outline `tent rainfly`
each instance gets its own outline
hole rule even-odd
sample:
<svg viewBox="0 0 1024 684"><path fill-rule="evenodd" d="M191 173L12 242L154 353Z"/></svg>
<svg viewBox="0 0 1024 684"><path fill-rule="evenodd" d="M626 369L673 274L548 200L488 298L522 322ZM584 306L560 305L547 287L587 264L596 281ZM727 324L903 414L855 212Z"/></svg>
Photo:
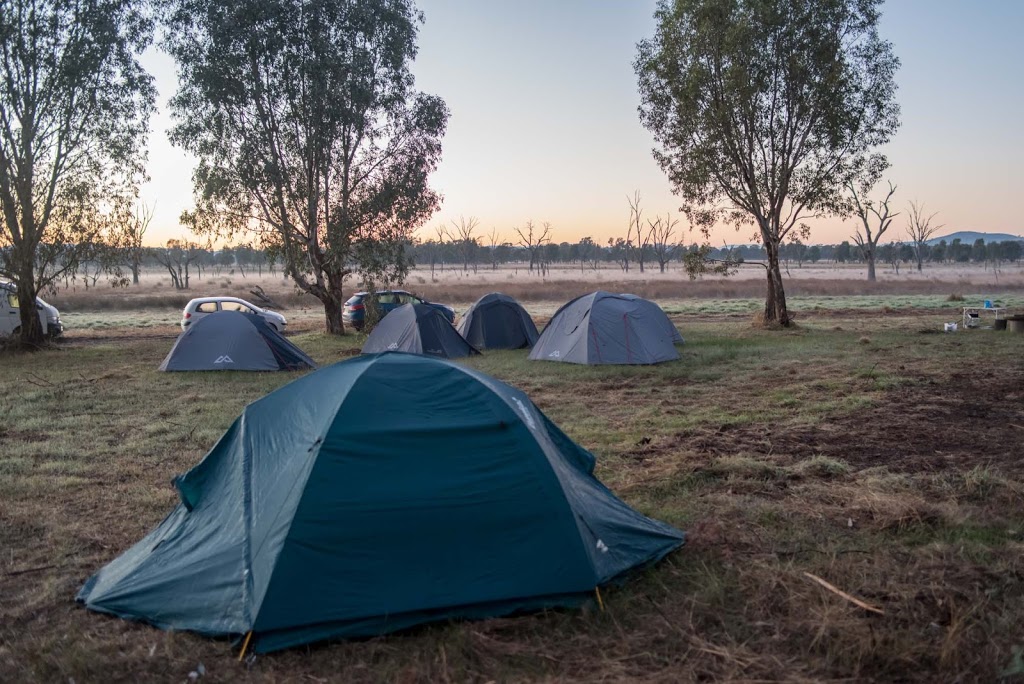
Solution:
<svg viewBox="0 0 1024 684"><path fill-rule="evenodd" d="M583 603L603 584L622 581L626 572L658 561L685 541L682 531L646 517L622 502L593 475L594 457L567 437L519 390L459 364L409 353L358 356L305 376L249 405L202 461L175 481L181 502L153 531L87 581L77 598L90 609L175 630L188 630L211 636L246 636L257 653L328 639L379 635L430 621L480 618Z"/></svg>
<svg viewBox="0 0 1024 684"><path fill-rule="evenodd" d="M394 309L380 320L368 337L362 350L363 354L390 351L399 351L445 358L459 358L481 353L464 339L438 309L426 304L405 304Z"/></svg>
<svg viewBox="0 0 1024 684"><path fill-rule="evenodd" d="M582 364L652 364L680 358L674 345L683 342L683 338L664 312L657 304L630 294L612 294L601 290L577 298L565 304L555 313L531 351L529 359L567 362Z"/></svg>
<svg viewBox="0 0 1024 684"><path fill-rule="evenodd" d="M220 370L259 371L298 370L316 367L316 363L300 349L270 326L259 316L233 311L222 311L209 314L199 319L180 335L160 366L160 371L216 371Z"/></svg>
<svg viewBox="0 0 1024 684"><path fill-rule="evenodd" d="M473 304L462 317L458 326L458 331L470 344L479 349L519 349L533 346L539 336L536 326L527 311L512 297L499 293L490 293L482 297Z"/></svg>

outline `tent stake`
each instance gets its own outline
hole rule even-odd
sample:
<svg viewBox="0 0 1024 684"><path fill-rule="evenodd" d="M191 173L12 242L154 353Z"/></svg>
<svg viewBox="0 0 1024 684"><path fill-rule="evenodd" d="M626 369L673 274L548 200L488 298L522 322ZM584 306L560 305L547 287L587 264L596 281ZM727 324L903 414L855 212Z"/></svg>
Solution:
<svg viewBox="0 0 1024 684"><path fill-rule="evenodd" d="M595 592L598 604L601 612L604 612L605 610L599 587L595 586Z"/></svg>
<svg viewBox="0 0 1024 684"><path fill-rule="evenodd" d="M250 641L252 634L251 629L247 634L238 657L238 661L240 662L242 661Z"/></svg>

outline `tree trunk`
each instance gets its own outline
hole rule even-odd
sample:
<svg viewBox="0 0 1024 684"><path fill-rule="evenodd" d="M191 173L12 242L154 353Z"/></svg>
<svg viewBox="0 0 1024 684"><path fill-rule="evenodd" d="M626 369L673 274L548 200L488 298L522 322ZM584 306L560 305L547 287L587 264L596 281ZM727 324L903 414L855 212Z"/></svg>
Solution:
<svg viewBox="0 0 1024 684"><path fill-rule="evenodd" d="M131 265L132 275L134 285L138 285L140 281L139 277L140 275L140 265L138 261L134 261Z"/></svg>
<svg viewBox="0 0 1024 684"><path fill-rule="evenodd" d="M873 252L866 253L866 259L868 268L867 275L867 280L872 282L876 281L876 277L875 256Z"/></svg>
<svg viewBox="0 0 1024 684"><path fill-rule="evenodd" d="M345 333L342 317L342 309L341 304L329 298L325 298L323 302L325 312L326 330L328 334L341 335Z"/></svg>
<svg viewBox="0 0 1024 684"><path fill-rule="evenodd" d="M36 298L34 275L34 264L30 261L19 270L19 281L17 285L17 291L19 303L20 325L20 343L26 347L41 347L45 342L45 337L37 308L35 304Z"/></svg>
<svg viewBox="0 0 1024 684"><path fill-rule="evenodd" d="M341 335L345 334L342 312L344 303L343 284L344 274L327 273L327 291L320 298L324 306L325 312L326 329L328 334Z"/></svg>
<svg viewBox="0 0 1024 684"><path fill-rule="evenodd" d="M765 247L768 259L767 280L767 291L764 315L765 325L779 325L787 328L791 322L787 308L779 260L779 244L765 239Z"/></svg>

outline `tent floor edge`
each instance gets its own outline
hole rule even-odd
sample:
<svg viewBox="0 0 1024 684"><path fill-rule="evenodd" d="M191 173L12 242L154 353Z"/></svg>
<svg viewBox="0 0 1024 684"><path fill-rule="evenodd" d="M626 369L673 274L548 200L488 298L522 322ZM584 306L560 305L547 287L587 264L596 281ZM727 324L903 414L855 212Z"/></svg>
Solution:
<svg viewBox="0 0 1024 684"><path fill-rule="evenodd" d="M361 639L396 633L440 623L470 621L543 612L549 610L577 608L593 600L594 594L592 588L576 592L514 599L463 606L417 611L403 614L316 624L294 628L261 631L256 634L251 647L252 652L262 654L270 653L302 645L350 639Z"/></svg>

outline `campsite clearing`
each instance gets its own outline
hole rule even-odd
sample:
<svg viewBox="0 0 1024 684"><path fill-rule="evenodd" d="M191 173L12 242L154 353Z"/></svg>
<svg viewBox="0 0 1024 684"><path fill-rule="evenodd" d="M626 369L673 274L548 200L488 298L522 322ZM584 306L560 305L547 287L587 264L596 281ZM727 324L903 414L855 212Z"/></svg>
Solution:
<svg viewBox="0 0 1024 684"><path fill-rule="evenodd" d="M202 662L208 681L253 680L439 681L553 679L578 681L839 678L918 681L991 681L1013 668L1024 612L1024 338L984 329L943 335L942 321L955 320L955 301L945 308L882 313L837 304L832 311L807 312L793 331L754 330L744 317L715 320L664 306L686 339L679 362L637 367L528 363L526 350L489 352L464 362L524 390L553 421L598 458L597 475L629 505L687 531L687 545L623 588L603 593L605 606L425 627L394 636L291 650L239 664L229 644L91 614L72 601L84 580L155 526L177 501L169 479L195 465L246 404L296 376L284 373L162 374L155 369L174 340L111 327L95 337L74 334L56 351L3 357L0 392L0 680L182 680ZM306 333L290 338L322 365L355 355L366 337ZM808 572L885 614L868 611L806 577ZM557 303L525 304L541 323Z"/></svg>

